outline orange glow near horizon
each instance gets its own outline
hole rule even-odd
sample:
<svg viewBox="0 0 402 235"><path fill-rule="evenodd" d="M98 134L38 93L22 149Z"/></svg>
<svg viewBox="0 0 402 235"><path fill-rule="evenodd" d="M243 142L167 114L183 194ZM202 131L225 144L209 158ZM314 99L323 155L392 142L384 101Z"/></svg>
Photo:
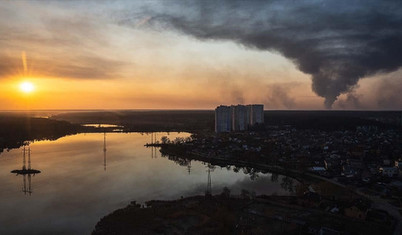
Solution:
<svg viewBox="0 0 402 235"><path fill-rule="evenodd" d="M173 83L160 85L153 83L147 84L133 80L126 79L102 80L76 79L48 77L40 75L40 76L31 77L16 76L5 81L2 87L0 87L0 95L3 99L0 100L0 109L7 110L26 110L29 102L29 109L140 109L210 109L221 103L226 104L239 102L234 99L230 86L228 91L218 84L209 88L208 95L203 92L210 83L206 84L198 84L197 89L191 82L187 83L183 83L179 86ZM258 87L253 84L245 84L238 82L239 86L244 86L244 92L241 94L244 98L244 102L264 102L261 96L265 95L266 88L260 82ZM298 99L298 104L308 107L309 103L303 97ZM305 94L295 89L291 95L301 96ZM310 91L308 84L303 87L301 85L296 88L303 88L303 90ZM271 103L274 105L266 105L268 109L274 107L275 103ZM204 87L204 89L199 89L199 87ZM255 92L247 92L251 90Z"/></svg>

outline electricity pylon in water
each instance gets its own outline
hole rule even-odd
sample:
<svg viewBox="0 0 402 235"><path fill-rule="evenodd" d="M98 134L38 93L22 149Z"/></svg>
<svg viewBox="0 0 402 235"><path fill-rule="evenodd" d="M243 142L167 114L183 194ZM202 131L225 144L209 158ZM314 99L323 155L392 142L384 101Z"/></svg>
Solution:
<svg viewBox="0 0 402 235"><path fill-rule="evenodd" d="M106 157L107 159L106 153L107 149L106 148L106 132L104 132L104 143L103 147L104 159L104 171L106 171L107 164Z"/></svg>
<svg viewBox="0 0 402 235"><path fill-rule="evenodd" d="M18 175L22 175L23 177L23 183L22 192L24 192L24 194L28 194L31 195L32 193L32 184L31 179L32 181L32 176L36 176L34 175L42 172L31 168L31 150L29 144L27 149L24 144L23 151L23 165L21 170L15 170L11 171L11 173L15 173ZM26 165L26 160L28 160L28 168Z"/></svg>
<svg viewBox="0 0 402 235"><path fill-rule="evenodd" d="M215 168L215 167L209 164L208 163L208 167L207 174L208 172L207 185L205 195L207 196L211 196L212 194L212 186L211 173Z"/></svg>

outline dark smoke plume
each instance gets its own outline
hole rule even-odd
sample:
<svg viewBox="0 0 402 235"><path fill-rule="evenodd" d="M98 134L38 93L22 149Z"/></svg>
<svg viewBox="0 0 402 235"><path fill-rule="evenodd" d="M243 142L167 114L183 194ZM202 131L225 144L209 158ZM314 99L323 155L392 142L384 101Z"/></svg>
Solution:
<svg viewBox="0 0 402 235"><path fill-rule="evenodd" d="M153 16L149 23L155 27L171 28L203 40L230 40L251 48L262 50L276 51L293 61L302 72L312 75L312 89L318 95L325 98L325 107L330 108L340 94L350 92L360 79L376 73L393 71L402 65L402 0L363 0L359 1L349 0L325 0L296 1L292 0L270 1L251 1L237 0L217 1L201 0L199 1L163 1L157 8L155 3L151 6L141 8L142 13L136 12L135 17ZM129 20L125 19L123 24L130 24Z"/></svg>

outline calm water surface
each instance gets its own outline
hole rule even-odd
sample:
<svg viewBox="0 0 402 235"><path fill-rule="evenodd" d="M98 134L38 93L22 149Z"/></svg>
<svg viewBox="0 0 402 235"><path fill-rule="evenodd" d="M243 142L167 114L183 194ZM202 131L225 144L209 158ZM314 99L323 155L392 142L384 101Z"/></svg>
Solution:
<svg viewBox="0 0 402 235"><path fill-rule="evenodd" d="M31 182L32 195L23 192L23 176L10 173L13 169L22 169L22 149L16 149L0 154L0 234L89 234L93 229L97 221L102 217L134 200L141 203L153 199L176 199L182 196L188 196L201 194L205 192L207 181L207 166L201 162L195 161L191 162L191 167L181 166L170 160L161 156L159 152L143 146L146 142L150 142L151 135L136 133L106 133L106 160L104 153L104 133L92 133L64 137L56 141L41 141L30 144L31 151L32 167L42 172L32 177ZM253 180L242 171L218 167L211 173L213 194L220 193L225 186L231 189L233 194L239 194L241 189L246 189L261 194L289 194L282 186L285 178L279 175L278 181L271 181L272 175L259 173L257 178ZM164 135L172 139L179 136L186 137L188 133L156 133L158 139Z"/></svg>

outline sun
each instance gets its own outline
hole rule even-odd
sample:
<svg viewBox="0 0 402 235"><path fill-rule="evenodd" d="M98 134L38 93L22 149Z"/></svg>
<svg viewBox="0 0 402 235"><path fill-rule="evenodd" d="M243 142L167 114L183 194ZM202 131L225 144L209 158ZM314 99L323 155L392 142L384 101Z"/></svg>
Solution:
<svg viewBox="0 0 402 235"><path fill-rule="evenodd" d="M33 84L33 83L26 81L24 82L22 82L19 86L20 90L25 93L29 93L33 92L35 88Z"/></svg>

